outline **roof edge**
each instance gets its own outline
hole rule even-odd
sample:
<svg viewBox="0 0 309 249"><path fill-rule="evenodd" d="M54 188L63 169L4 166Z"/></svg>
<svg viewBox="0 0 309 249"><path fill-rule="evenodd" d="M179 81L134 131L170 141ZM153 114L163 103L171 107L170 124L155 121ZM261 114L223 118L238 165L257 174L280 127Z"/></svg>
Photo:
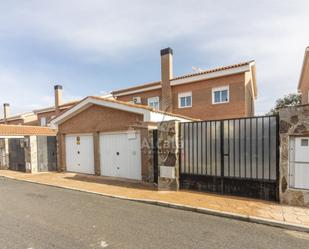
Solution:
<svg viewBox="0 0 309 249"><path fill-rule="evenodd" d="M199 121L199 119L196 119L189 117L181 115L168 112L165 112L160 110L156 110L152 108L147 106L139 105L117 100L98 97L96 96L87 96L79 102L54 118L50 121L52 125L56 125L60 124L62 120L64 121L70 119L70 117L75 116L72 114L77 113L79 109L76 110L71 113L67 113L73 110L73 108L89 99L90 100L96 100L103 101L111 103L119 104L130 108L136 108L142 110L138 113L145 115L145 111L162 114L162 115L166 115L182 119L185 119L189 121ZM81 106L80 109L81 109L87 105L89 103L85 103L85 106ZM133 109L132 112L134 112ZM135 113L137 113L136 110Z"/></svg>
<svg viewBox="0 0 309 249"><path fill-rule="evenodd" d="M309 65L309 46L307 47L306 47L304 55L304 57L302 65L301 72L298 84L298 89L299 91L303 80L303 79L305 72L305 68L308 63Z"/></svg>
<svg viewBox="0 0 309 249"><path fill-rule="evenodd" d="M183 75L172 78L171 81L176 81L176 80L188 78L201 75L222 71L224 71L244 66L249 65L256 62L254 60L250 60L250 61L243 62L235 64L231 64L226 66L221 67L217 67L210 69L202 71L203 72L185 74ZM153 81L155 82L143 83L145 84L140 84L130 87L120 89L110 92L114 95L126 95L128 91L130 95L132 91L143 91L144 88L147 88L155 86L160 86L161 82L162 81Z"/></svg>

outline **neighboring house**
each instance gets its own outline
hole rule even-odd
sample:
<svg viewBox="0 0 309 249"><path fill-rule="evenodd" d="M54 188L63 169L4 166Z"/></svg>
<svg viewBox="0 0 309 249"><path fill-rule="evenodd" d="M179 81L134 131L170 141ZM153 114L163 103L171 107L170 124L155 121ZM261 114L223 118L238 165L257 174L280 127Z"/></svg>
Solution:
<svg viewBox="0 0 309 249"><path fill-rule="evenodd" d="M138 180L153 181L153 171L151 149L151 131L157 128L157 122L172 120L185 121L192 121L193 119L179 115L161 111L145 106L109 99L97 97L87 97L71 108L61 114L51 121L51 126L58 129L59 159L59 169L65 171L99 175L125 178Z"/></svg>
<svg viewBox="0 0 309 249"><path fill-rule="evenodd" d="M175 77L173 74L173 52L171 48L161 49L161 81L154 82L113 91L109 94L101 97L111 98L126 102L144 105L160 110L193 118L205 120L214 120L255 116L255 100L257 96L256 70L254 61L246 62L197 72ZM80 101L75 101L62 103L62 86L57 84L54 88L55 96L55 105L50 107L34 110L31 117L29 113L13 117L7 118L7 124L27 124L43 126L48 126L51 120ZM6 123L3 119L0 123ZM22 120L27 117L26 121ZM27 121L32 118L29 122Z"/></svg>
<svg viewBox="0 0 309 249"><path fill-rule="evenodd" d="M43 127L23 125L6 125L0 124L0 169L8 169L26 172L34 172L53 171L57 169L57 150L56 131L48 127Z"/></svg>
<svg viewBox="0 0 309 249"><path fill-rule="evenodd" d="M0 124L19 125L37 125L37 118L36 114L32 112L14 115L12 117L10 114L10 106L8 103L4 103L3 106L4 115L2 119L0 119Z"/></svg>
<svg viewBox="0 0 309 249"><path fill-rule="evenodd" d="M254 116L255 110L255 100L257 96L256 70L254 61L251 61L223 67L212 69L175 77L173 74L173 52L171 48L161 49L161 81L154 82L114 91L112 93L115 99L149 106L157 109L204 120L222 119Z"/></svg>
<svg viewBox="0 0 309 249"><path fill-rule="evenodd" d="M62 103L62 85L54 85L54 94L55 102L54 106L46 107L41 109L37 109L32 112L18 115L10 116L9 113L9 104L4 102L3 108L4 118L0 120L0 124L27 125L45 126L49 126L52 119L66 110L77 104L80 100L73 101ZM110 93L101 97L111 98Z"/></svg>
<svg viewBox="0 0 309 249"><path fill-rule="evenodd" d="M254 102L257 96L257 90L255 72L255 62L252 61L175 77L173 75L173 52L171 48L161 49L161 81L114 91L109 95L98 97L88 97L82 100L62 104L62 86L58 85L54 86L55 105L51 107L35 110L37 125L42 126L51 126L58 129L59 159L59 169L75 172L127 178L141 180L153 180L153 163L148 163L154 159L149 153L150 147L145 146L145 141L149 144L153 143L152 130L158 129L158 124L164 121L174 120L182 122L188 122L200 120L214 120L254 116ZM175 134L173 130L169 134Z"/></svg>
<svg viewBox="0 0 309 249"><path fill-rule="evenodd" d="M71 107L79 101L73 101L66 103L62 104L62 86L60 85L55 85L54 88L55 105L50 107L34 110L34 112L37 116L39 126L48 126L50 122L50 120L64 111Z"/></svg>
<svg viewBox="0 0 309 249"><path fill-rule="evenodd" d="M304 59L303 62L302 69L300 77L298 86L298 90L301 94L302 98L302 104L308 104L309 102L309 47L307 47L305 51Z"/></svg>

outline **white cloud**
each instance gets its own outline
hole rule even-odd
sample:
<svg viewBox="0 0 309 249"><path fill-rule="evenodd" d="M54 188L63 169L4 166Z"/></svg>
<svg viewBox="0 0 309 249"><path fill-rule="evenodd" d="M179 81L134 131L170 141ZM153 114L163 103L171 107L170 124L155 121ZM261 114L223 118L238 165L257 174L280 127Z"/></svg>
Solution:
<svg viewBox="0 0 309 249"><path fill-rule="evenodd" d="M0 3L0 40L16 37L35 39L78 54L82 58L78 59L94 63L111 60L128 60L129 55L137 49L161 46L163 44L188 42L193 52L205 61L206 66L214 66L214 61L222 65L251 59L255 59L257 63L257 73L260 96L258 103L258 112L267 111L278 97L288 92L295 91L300 70L304 47L309 44L309 34L307 30L309 1L214 1L150 1L134 0L130 1L76 0L61 0L45 1L33 0L31 1L9 1ZM1 82L12 82L7 92L11 92L10 100L21 106L20 109L25 109L31 106L29 99L18 93L20 86L28 85L34 88L38 86L38 82L49 82L53 76L45 72L38 72L34 69L30 72L17 72L13 69L6 69L0 76ZM50 96L44 91L23 89L32 99L36 99L36 104L44 105L51 102L50 98L41 96ZM0 55L5 52L6 48L0 46ZM0 60L0 65L5 65L5 62Z"/></svg>

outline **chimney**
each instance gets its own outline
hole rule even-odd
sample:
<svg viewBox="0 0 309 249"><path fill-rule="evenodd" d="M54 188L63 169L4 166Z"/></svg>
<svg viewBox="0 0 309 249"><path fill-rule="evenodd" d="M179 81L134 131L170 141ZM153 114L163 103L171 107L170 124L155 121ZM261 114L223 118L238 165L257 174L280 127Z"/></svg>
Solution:
<svg viewBox="0 0 309 249"><path fill-rule="evenodd" d="M10 107L9 103L4 103L3 106L3 111L4 115L3 119L5 124L7 124L7 118L9 117L10 113Z"/></svg>
<svg viewBox="0 0 309 249"><path fill-rule="evenodd" d="M54 88L55 102L55 106L56 114L59 114L60 110L59 107L62 103L62 86L60 85L55 85Z"/></svg>
<svg viewBox="0 0 309 249"><path fill-rule="evenodd" d="M173 77L173 51L170 47L163 49L160 51L161 57L161 80L162 90L161 94L162 98L161 103L161 110L171 112L172 110L172 91L170 83L170 81Z"/></svg>

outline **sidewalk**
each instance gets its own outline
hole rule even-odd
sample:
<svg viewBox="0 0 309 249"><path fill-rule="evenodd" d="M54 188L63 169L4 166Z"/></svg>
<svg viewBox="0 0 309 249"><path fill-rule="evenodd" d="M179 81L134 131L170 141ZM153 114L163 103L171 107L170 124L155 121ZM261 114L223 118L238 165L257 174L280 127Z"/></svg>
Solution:
<svg viewBox="0 0 309 249"><path fill-rule="evenodd" d="M309 208L305 208L282 205L276 203L238 197L224 196L206 193L183 191L174 192L170 191L158 191L151 185L117 180L103 177L84 175L72 173L57 173L51 172L45 173L31 174L6 170L0 170L0 176L8 177L19 180L23 180L60 187L69 188L82 191L93 192L100 194L144 201L165 203L165 206L175 206L177 207L186 206L183 208L191 210L195 208L204 209L206 214L212 212L226 214L225 216L240 216L238 218L252 220L259 223L256 219L265 220L264 224L275 222L283 223L287 225L292 225L305 226L305 230L309 230Z"/></svg>

